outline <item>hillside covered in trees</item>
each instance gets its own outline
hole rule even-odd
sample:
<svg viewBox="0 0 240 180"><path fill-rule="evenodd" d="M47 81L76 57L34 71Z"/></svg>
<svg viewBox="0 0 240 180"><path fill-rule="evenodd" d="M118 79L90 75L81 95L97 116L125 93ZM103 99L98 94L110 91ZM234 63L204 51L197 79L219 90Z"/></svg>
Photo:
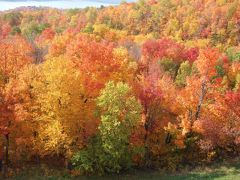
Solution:
<svg viewBox="0 0 240 180"><path fill-rule="evenodd" d="M238 0L141 0L135 3L122 2L119 6L64 10L48 8L23 8L0 13L0 166L4 176L8 176L30 163L37 164L44 162L68 169L70 174L79 175L120 173L131 168L165 169L171 171L177 170L186 165L193 167L196 165L207 164L215 161L239 156L240 150L240 4Z"/></svg>

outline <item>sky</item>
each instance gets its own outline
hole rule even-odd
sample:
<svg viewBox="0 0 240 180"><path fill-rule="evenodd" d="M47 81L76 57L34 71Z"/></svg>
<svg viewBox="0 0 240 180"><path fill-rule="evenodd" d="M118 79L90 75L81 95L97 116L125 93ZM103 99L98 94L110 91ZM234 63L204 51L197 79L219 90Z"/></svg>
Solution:
<svg viewBox="0 0 240 180"><path fill-rule="evenodd" d="M111 5L116 5L120 3L122 1L120 0L0 0L0 11L17 8L17 7L28 6L47 7L51 7L63 9L76 8L83 8L88 6L99 7L102 5L106 6ZM133 0L128 0L128 2L135 1Z"/></svg>

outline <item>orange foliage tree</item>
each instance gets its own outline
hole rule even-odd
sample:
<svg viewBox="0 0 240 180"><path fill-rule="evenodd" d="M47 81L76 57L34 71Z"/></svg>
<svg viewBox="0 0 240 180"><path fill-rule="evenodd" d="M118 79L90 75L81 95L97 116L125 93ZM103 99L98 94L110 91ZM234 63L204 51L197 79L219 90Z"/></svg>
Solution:
<svg viewBox="0 0 240 180"><path fill-rule="evenodd" d="M21 99L14 97L14 89L9 88L11 84L10 85L11 80L16 78L18 72L22 70L26 66L32 63L33 59L31 57L31 47L29 43L22 37L17 36L9 39L5 39L0 42L0 61L1 85L0 89L1 93L1 103L0 107L1 111L0 124L0 133L4 136L5 140L5 165L4 174L6 175L8 164L9 159L8 154L9 148L9 144L11 129L14 123L18 118L16 111L16 105Z"/></svg>

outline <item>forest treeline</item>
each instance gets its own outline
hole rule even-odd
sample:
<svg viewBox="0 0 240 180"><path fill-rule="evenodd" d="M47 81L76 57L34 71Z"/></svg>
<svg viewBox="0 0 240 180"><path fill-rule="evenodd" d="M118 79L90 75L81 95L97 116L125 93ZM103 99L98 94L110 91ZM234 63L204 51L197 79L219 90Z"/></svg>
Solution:
<svg viewBox="0 0 240 180"><path fill-rule="evenodd" d="M238 0L141 0L135 3L122 3L118 6L64 10L45 8L27 8L2 12L0 15L0 166L5 176L13 169L28 163L55 162L66 162L65 164L72 174L93 174L118 173L133 167L161 168L169 170L178 170L184 165L192 166L239 155L240 149L240 6Z"/></svg>

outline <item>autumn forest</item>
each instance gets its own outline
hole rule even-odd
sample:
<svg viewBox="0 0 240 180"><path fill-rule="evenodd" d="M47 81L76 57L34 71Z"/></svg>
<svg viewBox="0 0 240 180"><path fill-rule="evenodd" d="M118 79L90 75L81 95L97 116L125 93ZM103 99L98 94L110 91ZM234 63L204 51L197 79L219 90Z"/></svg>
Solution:
<svg viewBox="0 0 240 180"><path fill-rule="evenodd" d="M212 163L219 160L237 157L240 153L240 2L236 0L140 0L134 3L123 2L117 6L63 10L51 8L39 8L29 7L0 12L0 168L4 177L10 176L28 164L39 164L43 162L67 169L70 175L99 175L121 173L133 168L164 169L168 171L175 171L186 165L193 166Z"/></svg>

